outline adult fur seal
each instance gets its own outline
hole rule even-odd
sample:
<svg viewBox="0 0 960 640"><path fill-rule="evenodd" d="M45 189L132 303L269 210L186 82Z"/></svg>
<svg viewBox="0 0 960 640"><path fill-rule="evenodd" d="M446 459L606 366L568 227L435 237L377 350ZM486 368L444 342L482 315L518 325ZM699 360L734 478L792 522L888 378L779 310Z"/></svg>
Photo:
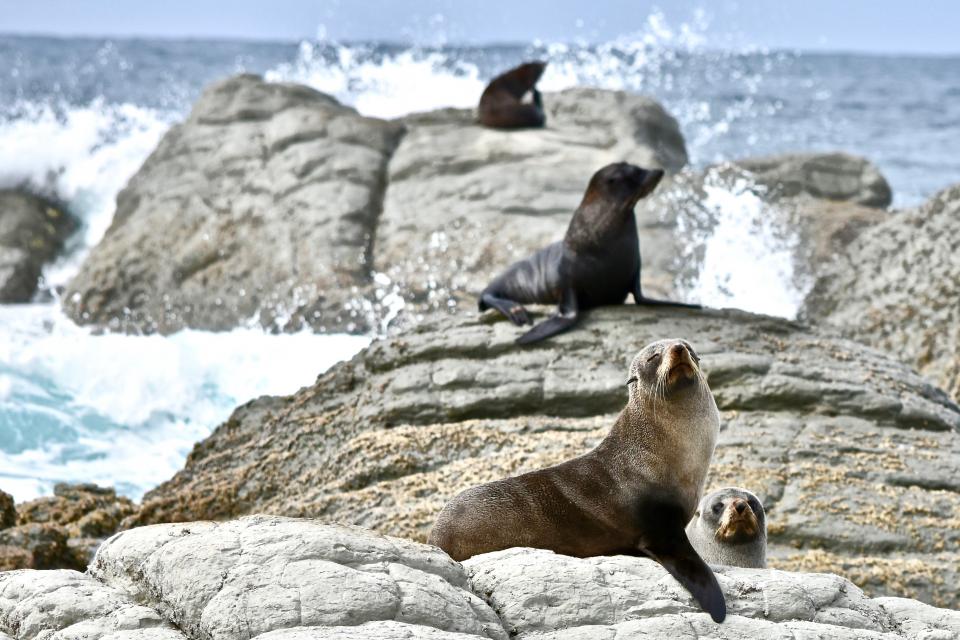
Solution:
<svg viewBox="0 0 960 640"><path fill-rule="evenodd" d="M479 120L482 125L493 128L508 129L542 127L545 121L541 95L535 86L544 71L546 63L537 61L525 63L494 78L485 89L481 96L478 109ZM532 103L522 102L527 93L532 93Z"/></svg>
<svg viewBox="0 0 960 640"><path fill-rule="evenodd" d="M530 319L522 303L559 304L558 313L534 327L516 340L521 344L533 343L569 329L577 322L580 311L603 305L622 304L631 292L637 305L666 305L695 308L700 306L644 297L641 287L641 264L634 208L638 201L652 192L665 174L661 169L648 170L622 162L605 166L593 175L581 203L575 212L563 239L512 265L490 283L480 296L479 309L495 308L517 325L529 324Z"/></svg>
<svg viewBox="0 0 960 640"><path fill-rule="evenodd" d="M592 451L555 466L470 488L452 499L440 513L428 540L459 561L478 554L519 546L537 547L576 557L623 554L650 557L664 566L717 622L724 620L726 609L723 596L713 572L692 547L683 528L696 510L719 430L719 416L716 404L699 367L699 358L691 346L683 340L663 340L646 346L634 358L630 367L629 400L607 436Z"/></svg>
<svg viewBox="0 0 960 640"><path fill-rule="evenodd" d="M686 527L687 536L693 546L703 559L709 563L751 568L766 568L766 527L764 507L755 494L741 488L727 487L713 492L703 498L693 518Z"/></svg>

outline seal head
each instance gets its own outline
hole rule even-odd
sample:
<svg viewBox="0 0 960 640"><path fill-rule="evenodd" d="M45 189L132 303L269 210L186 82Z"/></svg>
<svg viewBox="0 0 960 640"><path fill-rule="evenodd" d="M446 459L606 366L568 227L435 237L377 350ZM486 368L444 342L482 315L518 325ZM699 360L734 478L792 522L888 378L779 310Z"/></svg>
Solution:
<svg viewBox="0 0 960 640"><path fill-rule="evenodd" d="M686 528L687 534L696 551L709 563L752 568L766 568L766 524L764 507L756 495L742 488L728 487L713 492L703 498L693 518Z"/></svg>

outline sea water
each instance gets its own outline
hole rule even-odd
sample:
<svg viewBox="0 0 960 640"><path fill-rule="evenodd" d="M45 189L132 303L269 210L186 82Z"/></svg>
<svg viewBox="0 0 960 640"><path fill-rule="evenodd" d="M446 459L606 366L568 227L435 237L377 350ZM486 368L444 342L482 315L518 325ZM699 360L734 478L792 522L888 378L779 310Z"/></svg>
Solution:
<svg viewBox="0 0 960 640"><path fill-rule="evenodd" d="M186 454L239 404L263 394L287 394L312 383L323 370L361 350L372 337L310 334L272 335L252 326L221 333L182 331L170 336L99 335L71 323L60 311L56 295L111 223L115 196L172 123L184 118L205 84L237 72L263 73L268 79L307 83L372 116L389 117L441 107L474 105L485 83L498 71L533 57L550 62L540 86L549 91L582 84L648 94L659 100L678 119L694 167L742 157L794 151L846 151L872 159L893 185L895 207L913 205L960 179L960 63L958 59L715 49L702 35L706 28L698 22L671 26L654 13L641 30L603 44L534 43L483 47L418 47L379 43L275 43L0 37L0 186L24 185L64 201L83 222L66 255L44 272L43 292L34 304L0 306L0 488L23 500L48 493L57 481L95 481L135 498L181 468ZM707 186L716 226L707 242L703 270L691 293L708 303L792 317L803 298L790 268L790 245L760 217L764 209L749 189ZM759 286L744 284L760 276Z"/></svg>

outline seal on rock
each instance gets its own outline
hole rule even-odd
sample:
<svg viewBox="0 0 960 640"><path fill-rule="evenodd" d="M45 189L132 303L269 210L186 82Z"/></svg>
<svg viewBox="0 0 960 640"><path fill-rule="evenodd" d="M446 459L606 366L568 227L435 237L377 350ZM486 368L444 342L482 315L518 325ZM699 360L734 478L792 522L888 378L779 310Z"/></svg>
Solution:
<svg viewBox="0 0 960 640"><path fill-rule="evenodd" d="M544 127L545 119L541 95L536 86L546 66L545 62L536 61L522 64L494 78L485 89L481 96L478 109L479 122L486 127L506 129ZM532 103L523 102L523 98L528 93L532 94Z"/></svg>
<svg viewBox="0 0 960 640"><path fill-rule="evenodd" d="M758 497L747 490L735 487L727 487L713 492L702 499L693 518L685 529L690 542L703 559L709 563L749 568L766 568L766 531L765 510Z"/></svg>
<svg viewBox="0 0 960 640"><path fill-rule="evenodd" d="M647 170L625 162L606 165L593 175L581 202L574 214L563 240L549 245L527 258L513 264L486 287L479 298L479 311L494 307L518 326L531 322L522 303L559 304L558 312L516 339L519 344L533 343L569 329L577 322L580 311L599 306L622 304L630 293L637 305L665 305L696 308L700 305L653 299L644 296L641 287L641 263L634 207L638 201L652 193L664 175L660 169Z"/></svg>
<svg viewBox="0 0 960 640"><path fill-rule="evenodd" d="M717 622L724 620L727 607L715 576L690 543L684 529L697 508L719 430L719 415L715 400L701 372L697 354L687 341L672 339L650 343L634 357L630 369L628 401L609 433L592 451L558 465L466 489L447 504L440 513L428 540L459 561L479 554L515 547L537 547L576 557L623 554L650 557L664 566Z"/></svg>

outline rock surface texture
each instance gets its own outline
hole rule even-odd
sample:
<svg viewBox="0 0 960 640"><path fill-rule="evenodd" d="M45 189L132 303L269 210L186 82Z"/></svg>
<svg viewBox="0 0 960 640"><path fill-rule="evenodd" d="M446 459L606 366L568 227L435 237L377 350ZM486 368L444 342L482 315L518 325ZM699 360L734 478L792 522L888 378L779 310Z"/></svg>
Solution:
<svg viewBox="0 0 960 640"><path fill-rule="evenodd" d="M201 522L149 526L117 534L103 545L86 575L69 570L0 572L0 639L189 640L401 640L424 638L435 640L637 638L819 638L889 640L904 638L949 639L960 635L960 612L941 609L903 598L867 598L861 590L838 576L721 567L716 571L730 611L724 624L716 626L681 586L653 561L623 556L577 559L533 549L516 549L474 557L461 566L435 547L379 535L361 528L276 517L254 516L223 523Z"/></svg>
<svg viewBox="0 0 960 640"><path fill-rule="evenodd" d="M77 221L60 206L48 200L17 189L0 189L0 303L29 303L36 291L43 266L54 259L62 250L67 238L77 227Z"/></svg>
<svg viewBox="0 0 960 640"><path fill-rule="evenodd" d="M134 503L126 497L118 497L113 488L104 488L91 484L70 485L61 483L55 486L54 495L23 503L12 513L15 519L7 518L9 528L3 527L4 495L0 491L0 571L25 568L42 569L65 568L84 569L91 560L97 548L105 538L117 531L122 520L136 511Z"/></svg>
<svg viewBox="0 0 960 640"><path fill-rule="evenodd" d="M625 372L634 353L650 340L681 335L698 349L722 414L722 428L708 486L746 486L767 504L771 566L845 574L872 594L908 596L939 605L960 606L956 587L960 565L960 490L955 471L960 460L960 409L943 393L889 355L782 320L732 311L658 310L627 306L593 310L578 329L529 350L513 345L518 330L504 322L463 318L428 321L402 336L378 342L291 397L259 399L243 406L190 454L184 470L146 496L139 513L124 525L226 518L256 512L315 517L361 525L383 533L424 541L437 513L453 495L474 484L556 463L587 451L606 433L626 399Z"/></svg>
<svg viewBox="0 0 960 640"><path fill-rule="evenodd" d="M242 75L209 86L184 123L174 126L117 198L117 208L112 225L69 286L63 302L69 315L79 322L134 332L171 332L184 327L224 330L253 321L267 327L293 330L306 324L329 331L368 329L363 311L349 308L359 290L370 285L370 248L384 193L387 159L403 133L399 124L361 116L327 96L302 86L266 83L256 76Z"/></svg>
<svg viewBox="0 0 960 640"><path fill-rule="evenodd" d="M808 318L835 326L850 336L896 355L932 379L956 399L960 399L960 244L960 184L943 191L922 206L897 212L885 222L865 232L827 266L807 300L804 312Z"/></svg>

